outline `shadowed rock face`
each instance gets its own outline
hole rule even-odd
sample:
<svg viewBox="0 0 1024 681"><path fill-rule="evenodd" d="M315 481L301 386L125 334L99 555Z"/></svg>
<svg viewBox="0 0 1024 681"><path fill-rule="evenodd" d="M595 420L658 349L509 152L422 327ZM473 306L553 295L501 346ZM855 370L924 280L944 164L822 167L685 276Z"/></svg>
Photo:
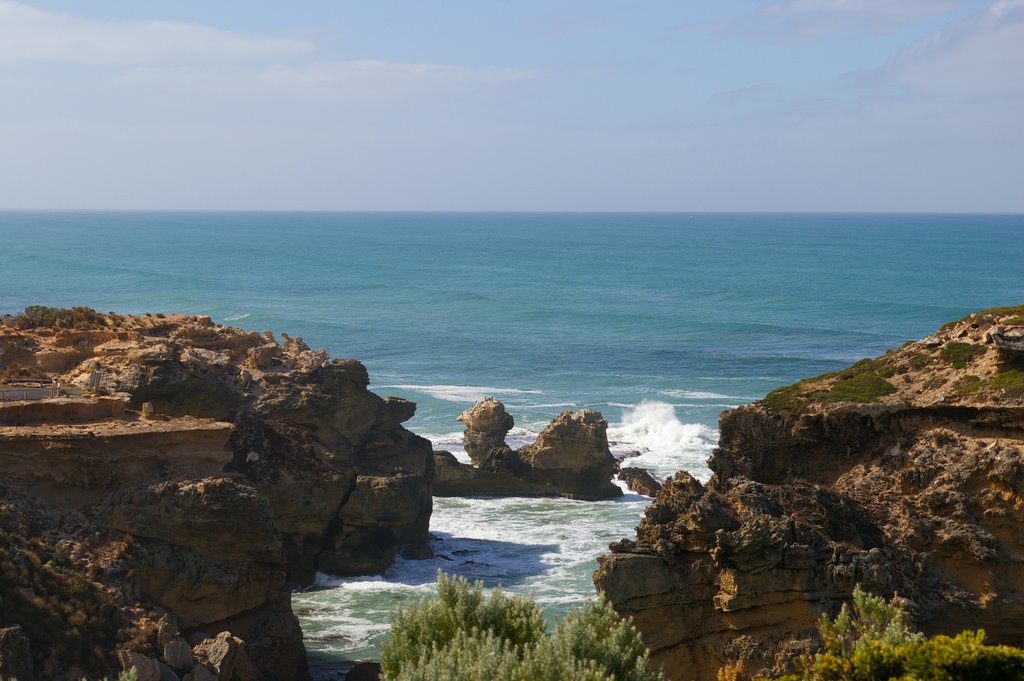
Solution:
<svg viewBox="0 0 1024 681"><path fill-rule="evenodd" d="M622 467L619 471L619 478L626 483L629 489L639 494L654 497L662 486L647 470L633 467Z"/></svg>
<svg viewBox="0 0 1024 681"><path fill-rule="evenodd" d="M505 436L514 424L500 401L488 396L460 414L459 420L466 424L464 443L473 465L461 464L448 452L435 452L435 469L434 494L441 496L562 496L580 499L599 499L621 496L621 489L610 481L618 466L608 448L607 423L599 412L587 409L576 412L564 411L549 423L534 443L513 451L505 442Z"/></svg>
<svg viewBox="0 0 1024 681"><path fill-rule="evenodd" d="M1024 614L1024 393L1019 353L989 335L1016 312L999 310L979 313L945 327L934 336L838 372L775 391L763 401L722 414L719 445L709 462L714 475L705 487L683 471L667 482L647 510L634 538L611 544L612 553L600 558L595 583L621 613L632 617L670 679L714 679L722 664L739 662L746 673L787 670L817 645L815 626L820 614L837 610L858 583L875 594L906 597L916 625L928 634L982 627L993 642L1024 644L1020 623Z"/></svg>
<svg viewBox="0 0 1024 681"><path fill-rule="evenodd" d="M240 641L245 656L267 679L292 679L306 676L301 631L290 607L290 586L309 582L316 570L343 575L381 572L400 551L411 557L426 555L434 460L429 442L400 426L416 411L413 402L371 394L366 369L355 360L334 360L298 340L218 326L205 317L96 315L87 329L21 328L0 325L0 375L45 375L60 380L66 396L50 401L0 402L0 531L19 540L0 545L0 564L17 568L16 580L5 574L0 595L10 607L0 608L0 628L19 624L33 613L28 588L63 588L27 557L36 553L94 581L96 604L81 605L122 629L122 635L96 641L100 656L46 640L44 631L25 626L38 676L51 677L68 668L109 673L116 648L135 650L138 663L157 667L163 645L148 633L161 618L171 617L185 640L197 632Z"/></svg>

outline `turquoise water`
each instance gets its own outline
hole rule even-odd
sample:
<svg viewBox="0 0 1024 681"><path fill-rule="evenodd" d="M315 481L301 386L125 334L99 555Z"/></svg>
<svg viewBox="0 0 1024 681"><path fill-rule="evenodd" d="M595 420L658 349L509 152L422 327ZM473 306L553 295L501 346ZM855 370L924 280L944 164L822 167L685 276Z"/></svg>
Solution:
<svg viewBox="0 0 1024 681"><path fill-rule="evenodd" d="M248 329L286 331L341 357L356 357L368 366L375 391L412 398L420 406L409 427L459 454L458 412L485 394L502 398L516 419L515 442L527 441L562 408L593 407L606 414L616 453L639 449L638 463L664 476L681 467L706 478L705 460L716 439L717 414L799 378L831 370L929 333L944 322L985 306L1024 303L1024 216L931 215L128 213L0 213L0 312L15 312L30 304L91 306L103 310L201 313ZM590 593L594 556L611 540L630 533L647 500L634 495L615 502L492 500L438 500L433 526L438 560L399 564L383 577L341 582L323 577L325 589L295 596L311 647L323 668L345 657L372 655L393 603L424 591L439 567L522 591L532 590L556 614Z"/></svg>

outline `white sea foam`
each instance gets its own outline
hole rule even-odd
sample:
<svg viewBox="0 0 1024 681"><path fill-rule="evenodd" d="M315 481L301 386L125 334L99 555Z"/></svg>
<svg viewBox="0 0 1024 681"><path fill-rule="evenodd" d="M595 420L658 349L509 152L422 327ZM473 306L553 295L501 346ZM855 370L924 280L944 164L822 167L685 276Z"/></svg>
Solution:
<svg viewBox="0 0 1024 681"><path fill-rule="evenodd" d="M718 432L702 424L683 423L678 419L673 405L655 401L644 401L625 412L621 422L609 427L608 434L614 453L620 455L630 451L639 451L641 455L629 459L629 465L652 469L658 477L667 477L680 469L686 469L700 479L706 479L709 475L706 465L706 460L717 440Z"/></svg>
<svg viewBox="0 0 1024 681"><path fill-rule="evenodd" d="M431 544L435 557L427 560L398 560L381 575L341 579L319 574L316 579L317 589L293 595L293 603L303 624L308 649L329 654L332 660L375 658L394 606L431 594L438 570L483 582L488 587L501 585L513 593L532 594L551 618L561 617L574 605L594 596L591 575L596 566L596 556L607 551L607 543L631 535L650 499L626 491L619 499L591 502L562 499L505 498L436 498L430 524ZM643 453L629 462L652 470L659 477L666 477L681 467L706 480L704 462L717 433L701 425L680 423L671 404L660 402L645 402L627 407L621 422L608 429L615 453L638 449ZM462 444L462 431L426 435L436 448L449 450L468 462ZM535 440L537 431L517 426L507 435L507 443L514 448ZM314 678L331 678L329 668L321 674L314 670Z"/></svg>
<svg viewBox="0 0 1024 681"><path fill-rule="evenodd" d="M676 389L669 389L660 391L664 396L686 399L742 399L729 396L724 394L712 392L696 391Z"/></svg>
<svg viewBox="0 0 1024 681"><path fill-rule="evenodd" d="M539 395L544 393L540 390L527 390L508 388L481 386L437 385L396 384L390 385L375 386L374 389L390 388L420 392L442 400L463 403L473 403L488 396Z"/></svg>
<svg viewBox="0 0 1024 681"><path fill-rule="evenodd" d="M232 322L240 321L249 317L250 317L250 313L241 313L243 314L238 314L230 316L224 318L225 321Z"/></svg>

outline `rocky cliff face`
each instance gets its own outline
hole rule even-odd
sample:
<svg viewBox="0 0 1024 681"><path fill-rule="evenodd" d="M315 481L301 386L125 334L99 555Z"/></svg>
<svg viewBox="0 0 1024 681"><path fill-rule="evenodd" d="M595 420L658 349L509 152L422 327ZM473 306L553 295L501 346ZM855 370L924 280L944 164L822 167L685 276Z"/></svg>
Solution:
<svg viewBox="0 0 1024 681"><path fill-rule="evenodd" d="M462 464L447 452L435 452L435 469L434 494L441 496L559 496L589 500L621 496L622 490L611 480L618 466L609 449L606 422L599 412L587 409L576 412L564 411L549 423L533 443L514 451L505 443L505 436L515 423L500 401L490 397L477 402L458 417L466 425L464 444L473 465Z"/></svg>
<svg viewBox="0 0 1024 681"><path fill-rule="evenodd" d="M1024 307L987 310L946 326L932 336L851 367L775 391L759 402L721 415L721 440L709 463L714 475L705 487L682 471L664 485L637 528L636 538L615 543L595 574L595 583L621 613L633 617L658 662L672 679L713 679L723 663L738 663L747 674L791 668L803 653L814 649L816 620L848 599L855 584L881 595L906 597L916 625L928 634L983 627L992 642L1024 644L1024 484L1024 353L1012 341L1024 336Z"/></svg>
<svg viewBox="0 0 1024 681"><path fill-rule="evenodd" d="M204 317L150 315L133 317L65 312L40 320L38 314L4 319L0 329L0 376L7 377L0 409L0 628L20 626L32 652L36 677L77 679L80 673L110 673L115 665L114 648L136 652L123 664L171 666L178 678L203 678L198 662L227 678L295 679L305 676L305 657L298 623L290 608L290 586L308 582L316 570L345 576L383 571L401 550L412 557L426 553L433 470L431 444L400 426L415 410L413 403L370 393L366 369L354 360L335 360L295 339L217 326ZM211 647L231 651L232 671L227 672L204 657ZM50 398L51 384L31 382L42 378L60 381L62 397ZM76 617L59 609L66 605L80 614Z"/></svg>

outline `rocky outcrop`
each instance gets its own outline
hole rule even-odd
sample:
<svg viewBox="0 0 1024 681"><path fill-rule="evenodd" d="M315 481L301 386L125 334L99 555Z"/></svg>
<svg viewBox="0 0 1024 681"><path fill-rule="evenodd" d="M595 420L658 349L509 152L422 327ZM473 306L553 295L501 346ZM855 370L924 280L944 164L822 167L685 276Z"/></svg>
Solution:
<svg viewBox="0 0 1024 681"><path fill-rule="evenodd" d="M1024 610L1024 418L1024 369L1015 353L994 342L989 332L1023 310L1012 308L982 312L946 326L935 335L838 372L779 389L760 402L722 414L719 445L708 463L715 475L705 487L683 472L668 481L648 508L634 538L612 544L612 554L601 557L594 583L622 614L631 616L670 679L713 679L726 662L748 674L788 669L816 645L816 623L822 612L835 612L857 583L875 594L905 597L915 625L927 633L949 633L968 628L984 628L990 641L1021 645Z"/></svg>
<svg viewBox="0 0 1024 681"><path fill-rule="evenodd" d="M662 486L647 470L633 467L622 467L619 471L619 478L624 482L630 490L638 494L651 497L655 496Z"/></svg>
<svg viewBox="0 0 1024 681"><path fill-rule="evenodd" d="M337 360L286 335L259 334L216 325L205 317L152 315L127 317L80 309L34 312L0 321L0 376L22 388L4 391L0 419L0 628L21 625L31 649L35 677L55 678L68 672L107 674L119 663L159 677L297 679L306 675L301 632L290 606L290 586L307 583L316 571L345 575L382 572L400 552L409 557L426 556L434 459L429 442L400 426L416 411L413 402L372 394L366 369L355 360ZM61 396L34 387L41 378L59 381ZM214 661L207 650L238 650ZM213 648L196 645L208 638L220 641Z"/></svg>
<svg viewBox="0 0 1024 681"><path fill-rule="evenodd" d="M485 397L461 413L457 419L466 426L463 437L464 447L474 466L482 470L504 470L508 462L515 458L512 449L505 443L505 437L514 425L514 418L506 412L504 404L492 397Z"/></svg>
<svg viewBox="0 0 1024 681"><path fill-rule="evenodd" d="M448 452L435 452L435 476L433 493L438 496L558 496L588 500L621 496L622 490L610 480L617 470L617 464L608 447L607 424L599 412L587 409L574 412L566 410L552 420L533 443L514 451L505 443L505 436L514 424L500 401L488 396L463 412L458 419L466 424L464 443L473 465L463 464Z"/></svg>

